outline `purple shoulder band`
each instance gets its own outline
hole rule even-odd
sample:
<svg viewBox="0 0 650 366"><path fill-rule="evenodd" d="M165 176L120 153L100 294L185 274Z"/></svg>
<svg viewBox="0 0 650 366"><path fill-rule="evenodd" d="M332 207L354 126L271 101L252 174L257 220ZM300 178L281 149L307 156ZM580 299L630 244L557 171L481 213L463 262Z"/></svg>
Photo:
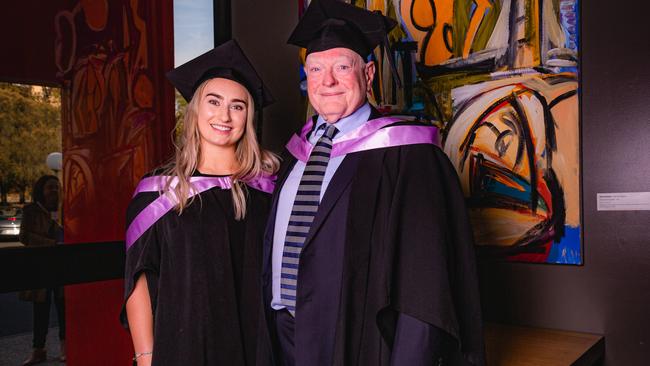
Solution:
<svg viewBox="0 0 650 366"><path fill-rule="evenodd" d="M347 134L342 138L333 143L331 157L341 156L350 153L382 148L415 144L433 144L438 145L438 129L433 126L400 125L385 127L404 120L396 117L384 117L370 120L358 128ZM302 129L300 135L294 134L286 146L289 152L300 161L307 162L313 146L307 139L307 134L311 131L313 123L310 119Z"/></svg>
<svg viewBox="0 0 650 366"><path fill-rule="evenodd" d="M138 185L133 195L134 196L142 192L162 192L162 194L138 214L133 220L127 229L125 241L127 250L156 222L176 205L176 201L170 192L163 191L170 176L153 176L142 179ZM190 197L216 187L224 189L229 189L233 186L230 177L190 177L190 182L194 188L191 192ZM255 189L268 193L273 192L275 177L271 176L262 176L246 182L246 184ZM175 187L177 183L177 178L173 178L170 187Z"/></svg>

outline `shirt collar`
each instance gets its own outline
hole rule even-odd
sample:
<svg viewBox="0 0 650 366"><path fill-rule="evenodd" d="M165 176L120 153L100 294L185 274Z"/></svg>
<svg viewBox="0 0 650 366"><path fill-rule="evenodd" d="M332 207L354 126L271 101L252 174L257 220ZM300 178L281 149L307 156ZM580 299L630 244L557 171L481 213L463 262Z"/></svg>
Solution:
<svg viewBox="0 0 650 366"><path fill-rule="evenodd" d="M334 141L340 138L346 134L354 130L368 121L371 113L371 109L369 103L367 102L353 113L341 119L334 124L339 131L334 138ZM309 140L313 145L323 133L325 129L319 129L322 124L327 123L322 116L319 116L316 122L315 128L309 138Z"/></svg>

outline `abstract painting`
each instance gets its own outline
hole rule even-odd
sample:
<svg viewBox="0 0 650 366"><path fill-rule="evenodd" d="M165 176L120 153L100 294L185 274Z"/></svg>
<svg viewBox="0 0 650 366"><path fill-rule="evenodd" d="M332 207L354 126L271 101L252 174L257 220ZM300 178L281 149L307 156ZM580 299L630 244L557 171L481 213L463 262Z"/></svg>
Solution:
<svg viewBox="0 0 650 366"><path fill-rule="evenodd" d="M352 0L353 5L378 11L397 20L400 25L389 34L391 52L376 49L373 59L378 63L379 74L373 92L373 103L384 113L411 115L440 127L440 144L456 169L467 200L478 250L481 255L515 261L545 263L582 264L580 200L579 56L579 2L574 0ZM397 64L403 87L399 89L392 80L386 57L392 57Z"/></svg>

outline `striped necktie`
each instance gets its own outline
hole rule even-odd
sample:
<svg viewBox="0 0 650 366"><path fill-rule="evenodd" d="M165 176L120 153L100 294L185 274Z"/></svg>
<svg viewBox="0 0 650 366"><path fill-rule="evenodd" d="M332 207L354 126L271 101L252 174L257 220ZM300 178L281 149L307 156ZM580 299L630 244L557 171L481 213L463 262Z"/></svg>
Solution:
<svg viewBox="0 0 650 366"><path fill-rule="evenodd" d="M334 125L327 125L323 134L317 142L310 155L301 179L291 212L284 245L281 270L281 302L291 314L295 314L299 260L302 249L319 206L321 189L325 173L330 157L332 146L332 140L338 131Z"/></svg>

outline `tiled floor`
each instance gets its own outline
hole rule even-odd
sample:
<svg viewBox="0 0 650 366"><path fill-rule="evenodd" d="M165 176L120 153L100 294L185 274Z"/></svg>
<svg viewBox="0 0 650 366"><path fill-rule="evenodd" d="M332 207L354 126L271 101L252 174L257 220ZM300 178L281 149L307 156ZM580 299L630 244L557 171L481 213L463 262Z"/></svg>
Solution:
<svg viewBox="0 0 650 366"><path fill-rule="evenodd" d="M15 335L0 337L0 366L21 366L24 361L28 358L31 353L32 333L24 333ZM51 366L55 365L60 366L65 364L57 360L60 354L58 335L58 328L49 328L46 345L48 357L47 361L38 365Z"/></svg>

